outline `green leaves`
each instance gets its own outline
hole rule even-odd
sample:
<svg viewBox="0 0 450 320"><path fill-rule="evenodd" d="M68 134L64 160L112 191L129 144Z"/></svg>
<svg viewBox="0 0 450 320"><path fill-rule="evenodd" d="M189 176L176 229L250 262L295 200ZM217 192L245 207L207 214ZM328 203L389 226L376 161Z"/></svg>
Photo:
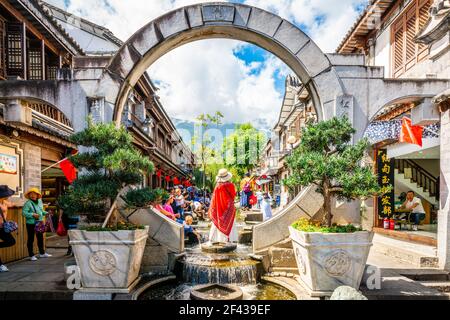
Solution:
<svg viewBox="0 0 450 320"><path fill-rule="evenodd" d="M149 206L153 203L162 201L164 198L168 198L169 194L165 191L161 189L153 189L145 188L143 189L131 190L125 194L122 198L126 203L129 208L144 208Z"/></svg>
<svg viewBox="0 0 450 320"><path fill-rule="evenodd" d="M79 214L104 216L108 211L110 206L122 188L128 185L136 185L142 182L143 174L150 173L154 170L154 165L149 159L141 154L134 146L132 137L124 127L118 128L113 123L107 124L93 124L92 120L88 118L88 125L87 129L72 136L71 140L78 145L88 148L88 152L80 153L69 158L81 173L78 180L72 185L64 196L60 197L58 201L61 207L69 214L74 215Z"/></svg>
<svg viewBox="0 0 450 320"><path fill-rule="evenodd" d="M332 197L344 200L354 200L376 195L381 189L378 183L378 178L373 172L373 167L362 165L362 160L369 145L368 140L362 140L354 145L349 144L355 131L347 118L334 118L330 120L308 125L303 132L302 140L299 146L287 160L288 167L292 170L292 176L285 180L284 184L290 188L294 188L300 186L305 187L315 184L318 192L324 195L326 204L325 209L331 210L330 202ZM329 228L331 223L331 212L327 212Z"/></svg>
<svg viewBox="0 0 450 320"><path fill-rule="evenodd" d="M261 152L264 148L267 141L266 136L255 128L252 124L248 123L247 124L237 125L235 132L224 139L222 148L222 152L225 158L226 165L230 168L236 170L239 176L242 176L253 168L258 163Z"/></svg>

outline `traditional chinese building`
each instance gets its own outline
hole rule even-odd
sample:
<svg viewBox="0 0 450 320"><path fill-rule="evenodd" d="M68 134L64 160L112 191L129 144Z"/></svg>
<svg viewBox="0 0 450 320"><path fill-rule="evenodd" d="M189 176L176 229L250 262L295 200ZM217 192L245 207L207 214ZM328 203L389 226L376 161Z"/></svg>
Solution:
<svg viewBox="0 0 450 320"><path fill-rule="evenodd" d="M386 187L393 186L392 190L377 200L373 208L367 207L365 224L377 232L375 247L386 253L390 252L404 260L423 266L435 266L444 265L449 248L448 229L448 153L449 147L447 139L448 125L448 91L441 93L427 94L411 91L384 105L372 106L379 111L371 118L365 135L371 142L373 150L373 160L380 178L380 184ZM441 79L450 79L450 1L417 0L403 1L373 1L355 23L337 50L341 54L363 54L368 66L380 66L392 83L403 79L405 88L410 83L426 85ZM421 199L425 212L425 217L417 231L410 229L408 222L399 208L404 201L404 193L412 191ZM422 145L402 142L400 138L405 118L422 131L420 135ZM384 230L383 220L387 218L396 220L395 230ZM407 243L415 243L413 247Z"/></svg>
<svg viewBox="0 0 450 320"><path fill-rule="evenodd" d="M96 80L123 43L108 30L104 28L43 2L32 0L0 0L0 184L6 184L17 192L13 200L17 206L10 217L20 223L22 231L25 227L20 213L24 192L32 186L42 189L44 203L49 204L48 209L57 211L56 200L68 185L63 173L56 164L78 147L69 141L70 135L85 128L89 114L97 122L110 122L112 118L112 108L104 98L95 94ZM158 98L157 89L146 72L133 88L128 98L122 122L133 135L135 146L155 163L157 172L145 178L145 185L152 187L165 187L173 185L173 180L190 179L196 158L184 143ZM2 258L6 261L21 259L27 255L25 232L20 232L17 245L2 252Z"/></svg>

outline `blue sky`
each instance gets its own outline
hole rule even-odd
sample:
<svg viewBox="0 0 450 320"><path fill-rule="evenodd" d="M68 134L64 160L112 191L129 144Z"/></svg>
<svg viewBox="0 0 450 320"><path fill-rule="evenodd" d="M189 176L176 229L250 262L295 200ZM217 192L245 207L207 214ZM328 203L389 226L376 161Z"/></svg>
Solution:
<svg viewBox="0 0 450 320"><path fill-rule="evenodd" d="M231 40L205 40L186 45L175 50L163 57L150 67L149 74L160 87L159 96L169 114L173 117L190 121L197 115L204 112L213 113L220 109L226 116L225 122L238 122L249 121L272 126L277 119L284 94L285 77L291 72L287 66L271 54L255 46ZM311 37L325 52L333 52L365 6L368 0L239 0L239 2L259 7L277 14L295 24ZM106 27L124 41L143 25L163 14L178 7L200 2L199 0L78 0L47 0L47 1L93 22Z"/></svg>

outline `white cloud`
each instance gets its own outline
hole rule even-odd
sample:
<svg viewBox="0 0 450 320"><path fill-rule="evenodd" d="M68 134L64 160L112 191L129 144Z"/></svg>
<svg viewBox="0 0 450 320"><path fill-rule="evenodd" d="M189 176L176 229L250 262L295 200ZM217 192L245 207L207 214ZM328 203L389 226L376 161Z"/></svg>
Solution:
<svg viewBox="0 0 450 320"><path fill-rule="evenodd" d="M270 57L263 63L245 64L232 53L243 44L229 40L206 40L186 45L173 51L160 59L151 67L150 74L153 80L160 83L160 94L162 103L171 116L189 120L204 112L212 113L221 109L226 117L226 122L239 122L266 119L272 124L276 121L284 93L276 91L274 73L280 69L285 76L290 71L280 60ZM358 15L353 6L368 0L248 0L245 3L266 9L300 25L306 26L309 34L324 51L329 52L334 50ZM158 1L136 0L70 0L69 11L108 28L118 37L125 40L146 23L175 8L199 2L199 0L174 0ZM63 0L49 0L49 2L62 6ZM257 73L252 73L252 68L263 68ZM317 17L325 17L322 23L318 23Z"/></svg>

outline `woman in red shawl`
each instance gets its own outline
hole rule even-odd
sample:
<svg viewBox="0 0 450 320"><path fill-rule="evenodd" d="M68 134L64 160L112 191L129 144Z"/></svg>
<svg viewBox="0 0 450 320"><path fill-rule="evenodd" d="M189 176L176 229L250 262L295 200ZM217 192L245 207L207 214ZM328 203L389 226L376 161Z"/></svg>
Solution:
<svg viewBox="0 0 450 320"><path fill-rule="evenodd" d="M238 242L238 236L235 227L236 208L234 203L236 195L236 190L234 184L231 183L232 175L225 169L221 169L216 179L217 185L212 198L210 208L208 214L213 223L211 229L209 239L211 243L221 243Z"/></svg>

